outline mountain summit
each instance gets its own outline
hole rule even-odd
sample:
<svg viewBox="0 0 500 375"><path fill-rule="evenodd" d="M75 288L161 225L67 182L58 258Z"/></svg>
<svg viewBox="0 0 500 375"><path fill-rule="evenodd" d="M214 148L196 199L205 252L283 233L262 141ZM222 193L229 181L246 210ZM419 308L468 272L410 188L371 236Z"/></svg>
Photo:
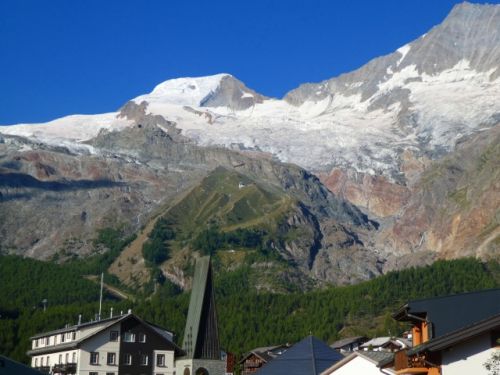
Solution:
<svg viewBox="0 0 500 375"><path fill-rule="evenodd" d="M246 109L254 105L263 101L263 96L248 88L245 85L230 74L216 74L218 75L192 78L181 78L168 80L156 86L150 94L142 95L134 99L135 103L147 102L150 106L159 105L177 105L195 107L226 107L237 110Z"/></svg>
<svg viewBox="0 0 500 375"><path fill-rule="evenodd" d="M304 277L323 282L354 282L393 269L426 263L436 259L475 255L485 258L498 255L500 230L499 160L500 98L500 5L476 5L465 3L456 6L440 25L388 55L376 58L355 71L318 83L305 83L281 99L266 98L229 74L167 80L154 88L152 92L133 99L116 112L98 115L70 116L44 124L22 124L0 128L0 231L0 250L43 258L61 250L80 255L93 251L91 241L98 228L125 225L130 234L142 227L152 228L159 212L168 207L189 221L174 224L192 230L193 236L216 236L227 248L244 237L254 245L257 237L261 251L276 253L297 271L286 274L304 286ZM162 265L163 272L180 285L184 282L177 265ZM145 270L129 271L142 263L126 250L122 259L134 259L123 274L144 275ZM180 241L188 255L177 256L187 260L194 249Z"/></svg>

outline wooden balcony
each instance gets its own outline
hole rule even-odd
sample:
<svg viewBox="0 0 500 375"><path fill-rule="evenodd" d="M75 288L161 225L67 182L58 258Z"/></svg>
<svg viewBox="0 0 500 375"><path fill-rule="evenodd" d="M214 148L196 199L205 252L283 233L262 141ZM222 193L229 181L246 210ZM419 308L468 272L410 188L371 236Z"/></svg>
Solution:
<svg viewBox="0 0 500 375"><path fill-rule="evenodd" d="M407 354L407 350L401 350L395 353L394 362L394 367L398 375L399 374L424 374L428 372L428 366L426 365L425 356L421 355L413 356L409 357Z"/></svg>

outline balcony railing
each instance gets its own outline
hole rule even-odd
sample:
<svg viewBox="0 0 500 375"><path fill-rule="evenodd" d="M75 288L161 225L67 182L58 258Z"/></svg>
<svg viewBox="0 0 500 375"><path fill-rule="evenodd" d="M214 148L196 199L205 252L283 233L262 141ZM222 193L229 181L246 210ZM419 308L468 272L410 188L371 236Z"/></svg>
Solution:
<svg viewBox="0 0 500 375"><path fill-rule="evenodd" d="M68 363L64 364L55 364L52 369L53 374L68 374L66 375L72 374L76 374L77 367L77 363Z"/></svg>

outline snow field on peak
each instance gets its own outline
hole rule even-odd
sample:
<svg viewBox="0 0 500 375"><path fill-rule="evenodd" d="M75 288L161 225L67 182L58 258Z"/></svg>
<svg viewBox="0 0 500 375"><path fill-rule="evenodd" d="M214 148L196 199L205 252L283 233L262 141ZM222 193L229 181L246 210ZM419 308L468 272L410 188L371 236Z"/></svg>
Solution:
<svg viewBox="0 0 500 375"><path fill-rule="evenodd" d="M399 157L402 149L432 151L436 148L452 149L459 138L472 132L490 121L500 110L500 80L490 81L490 72L475 72L464 59L455 66L436 75L419 74L413 64L393 74L378 86L378 91L368 100L362 101L361 94L351 95L333 94L319 101L307 101L299 107L292 106L282 100L269 99L246 110L236 112L224 107L196 109L216 119L210 124L204 116L188 112L181 107L154 102L149 104L147 111L156 114L160 114L170 120L175 121L184 134L204 146L215 145L230 147L241 144L246 148L256 148L274 154L285 162L292 162L311 170L326 170L333 166L347 166L369 174L382 174L388 177L398 169ZM398 101L382 109L370 109L370 105L399 88L408 90L409 108L405 107ZM399 116L406 111L417 120L412 126L401 125ZM403 57L409 51L406 47L402 52Z"/></svg>
<svg viewBox="0 0 500 375"><path fill-rule="evenodd" d="M80 142L88 140L95 137L101 129L105 129L109 131L121 130L131 125L131 121L124 119L117 118L117 112L92 115L73 115L60 118L46 123L34 124L22 124L0 127L0 133L27 137L36 139L51 144L63 143L64 141L75 142Z"/></svg>
<svg viewBox="0 0 500 375"><path fill-rule="evenodd" d="M167 80L156 86L151 93L139 96L132 100L138 104L145 100L149 103L154 103L171 104L185 106L191 106L198 107L204 99L212 93L216 91L220 84L222 79L231 75L223 73L215 75L203 77L190 77Z"/></svg>

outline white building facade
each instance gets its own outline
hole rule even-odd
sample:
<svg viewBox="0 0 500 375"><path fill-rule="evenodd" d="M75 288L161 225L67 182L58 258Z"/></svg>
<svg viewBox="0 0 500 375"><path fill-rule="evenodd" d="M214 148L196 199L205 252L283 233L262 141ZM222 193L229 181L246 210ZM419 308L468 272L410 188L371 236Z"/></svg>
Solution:
<svg viewBox="0 0 500 375"><path fill-rule="evenodd" d="M145 374L158 375L176 375L175 359L184 352L173 343L173 334L161 328L143 321L131 313L113 318L78 325L55 331L49 332L32 337L32 348L28 353L31 357L31 366L47 374L74 375L141 375Z"/></svg>

